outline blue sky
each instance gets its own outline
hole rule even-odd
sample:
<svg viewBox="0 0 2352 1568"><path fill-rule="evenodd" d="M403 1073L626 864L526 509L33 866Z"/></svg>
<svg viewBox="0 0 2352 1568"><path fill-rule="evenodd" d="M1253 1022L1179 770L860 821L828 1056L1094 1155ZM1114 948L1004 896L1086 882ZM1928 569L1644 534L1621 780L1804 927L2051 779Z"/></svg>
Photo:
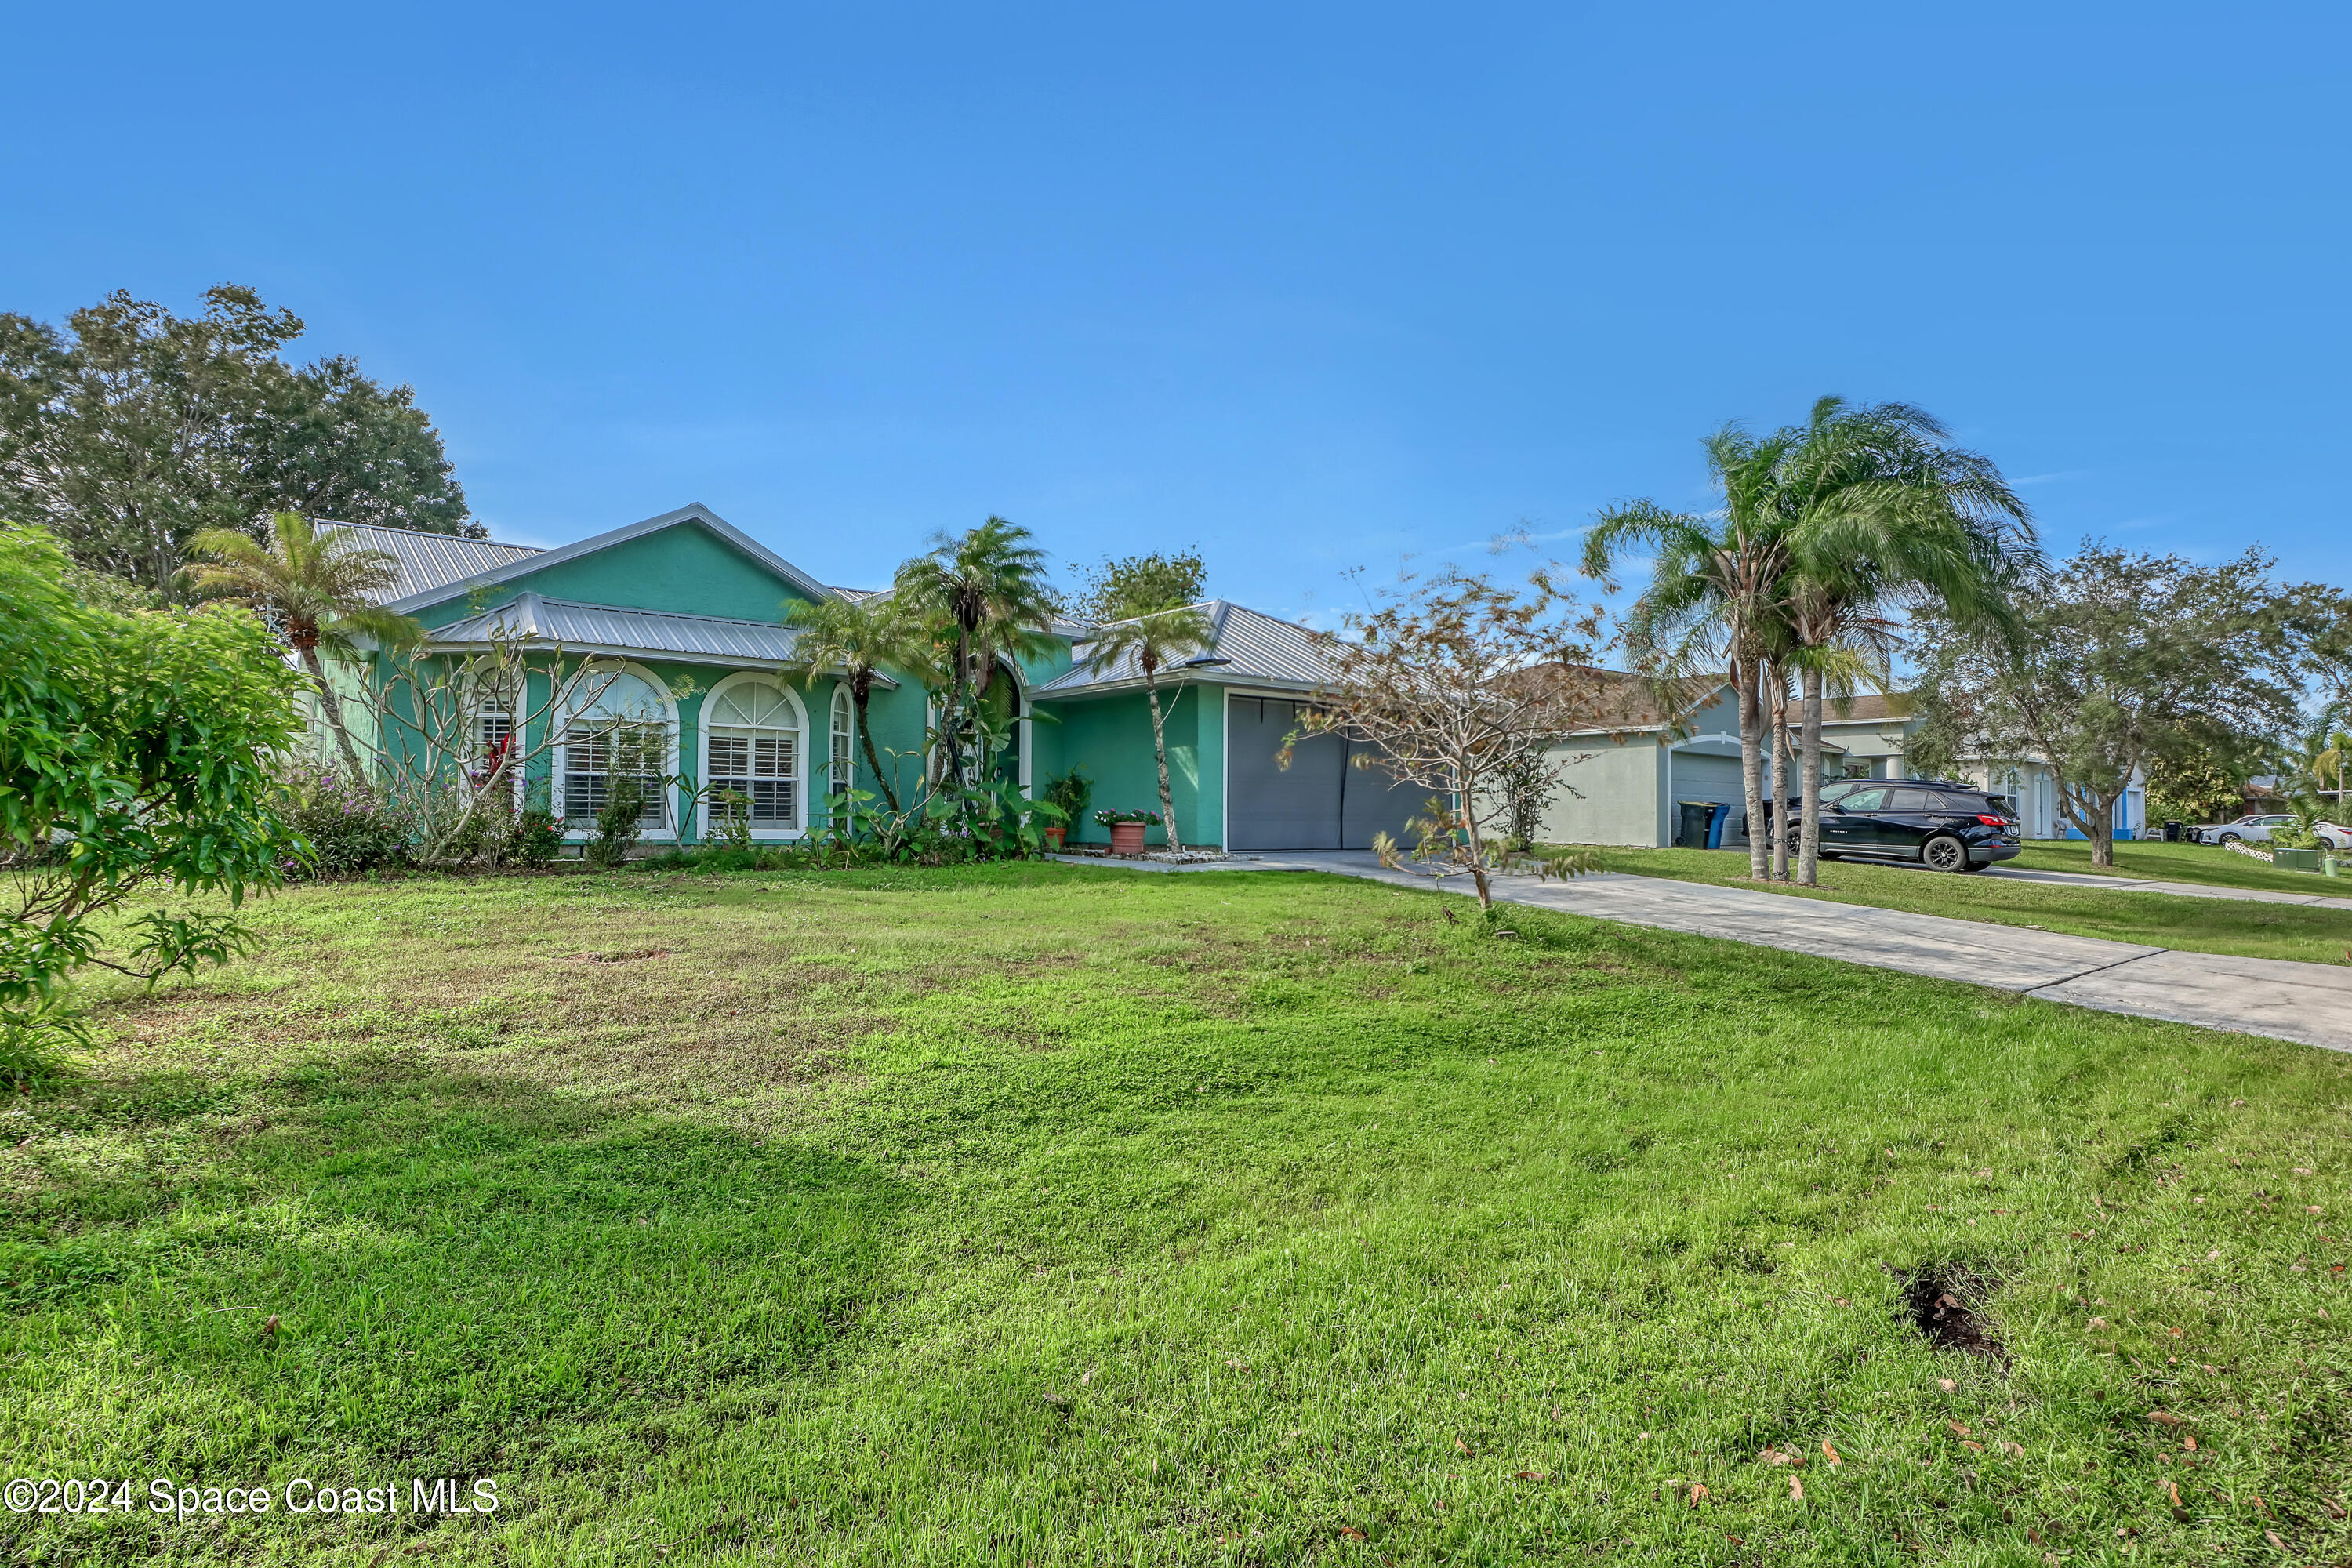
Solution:
<svg viewBox="0 0 2352 1568"><path fill-rule="evenodd" d="M1633 494L1703 506L1697 437L1723 421L1790 422L1822 392L1922 403L2023 483L2054 546L2088 535L2211 559L2259 541L2291 575L2352 583L2347 486L2347 81L2352 16L2339 7L1970 5L1925 23L1888 5L1381 7L47 7L16 16L0 305L52 320L118 286L188 309L209 282L247 282L310 322L301 354L350 352L380 378L410 382L442 428L477 511L500 537L559 542L700 500L828 581L874 584L931 531L1007 514L1066 561L1198 543L1220 594L1319 620L1355 599L1344 571L1462 555L1521 525L1567 549L1598 504Z"/></svg>

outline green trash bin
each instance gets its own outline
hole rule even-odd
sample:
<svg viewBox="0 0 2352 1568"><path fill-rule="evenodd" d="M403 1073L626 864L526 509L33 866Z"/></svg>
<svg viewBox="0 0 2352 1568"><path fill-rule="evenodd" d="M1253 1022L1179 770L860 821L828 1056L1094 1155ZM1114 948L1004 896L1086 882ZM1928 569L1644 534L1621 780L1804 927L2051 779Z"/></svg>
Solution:
<svg viewBox="0 0 2352 1568"><path fill-rule="evenodd" d="M1706 847L1709 824L1716 806L1712 801L1678 801L1679 819L1675 840L1676 847L1702 848Z"/></svg>

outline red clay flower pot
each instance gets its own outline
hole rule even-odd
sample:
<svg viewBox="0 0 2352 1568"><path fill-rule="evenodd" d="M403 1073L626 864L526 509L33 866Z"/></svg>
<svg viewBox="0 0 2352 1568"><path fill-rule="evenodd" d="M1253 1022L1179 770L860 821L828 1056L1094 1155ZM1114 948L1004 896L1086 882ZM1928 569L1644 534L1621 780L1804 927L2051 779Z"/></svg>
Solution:
<svg viewBox="0 0 2352 1568"><path fill-rule="evenodd" d="M1047 826L1043 829L1043 836L1048 853L1060 853L1064 847L1066 828L1059 826Z"/></svg>
<svg viewBox="0 0 2352 1568"><path fill-rule="evenodd" d="M1112 852L1120 857L1134 857L1141 854L1145 847L1146 825L1139 823L1120 823L1112 825L1109 828Z"/></svg>

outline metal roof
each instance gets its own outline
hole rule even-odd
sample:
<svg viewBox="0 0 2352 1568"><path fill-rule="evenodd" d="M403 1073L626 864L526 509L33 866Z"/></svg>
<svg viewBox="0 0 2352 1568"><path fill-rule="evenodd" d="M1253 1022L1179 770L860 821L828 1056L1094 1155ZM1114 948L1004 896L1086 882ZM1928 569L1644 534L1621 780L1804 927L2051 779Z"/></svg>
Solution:
<svg viewBox="0 0 2352 1568"><path fill-rule="evenodd" d="M398 560L401 574L393 586L368 595L372 603L383 604L454 584L462 584L543 552L537 547L501 543L493 541L353 523L331 523L324 525L346 531L352 538L347 549L382 551Z"/></svg>
<svg viewBox="0 0 2352 1568"><path fill-rule="evenodd" d="M1213 664L1183 664L1168 673L1173 677L1226 684L1267 685L1310 690L1332 679L1334 671L1320 653L1318 633L1223 600L1212 600L1194 607L1208 613L1212 623L1212 642L1202 656L1224 661ZM1080 665L1034 689L1033 696L1048 697L1115 689L1141 683L1141 671L1131 652L1124 655L1099 674L1087 669L1081 650L1091 637L1082 637L1072 649Z"/></svg>
<svg viewBox="0 0 2352 1568"><path fill-rule="evenodd" d="M798 633L777 624L641 610L550 599L526 592L508 603L431 631L428 640L436 645L464 647L488 644L493 628L503 626L506 636L528 638L564 651L672 658L695 662L782 665L793 662Z"/></svg>

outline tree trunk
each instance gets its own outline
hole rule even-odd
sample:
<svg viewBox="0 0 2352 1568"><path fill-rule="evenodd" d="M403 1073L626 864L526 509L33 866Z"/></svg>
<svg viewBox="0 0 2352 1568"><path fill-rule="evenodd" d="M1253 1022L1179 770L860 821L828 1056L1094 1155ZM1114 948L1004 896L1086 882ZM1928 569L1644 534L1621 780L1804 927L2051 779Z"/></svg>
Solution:
<svg viewBox="0 0 2352 1568"><path fill-rule="evenodd" d="M882 790L890 811L896 815L900 809L891 781L882 767L873 742L867 719L870 691L853 683L852 693L862 749L869 766ZM851 783L854 789L854 774Z"/></svg>
<svg viewBox="0 0 2352 1568"><path fill-rule="evenodd" d="M333 689L313 645L298 647L299 655L320 696L321 711L325 717L354 784L363 785L370 782L362 767L345 723L340 698Z"/></svg>
<svg viewBox="0 0 2352 1568"><path fill-rule="evenodd" d="M2114 800L2104 800L2090 824L2091 862L2094 868L2111 868L2114 863L2113 815Z"/></svg>
<svg viewBox="0 0 2352 1568"><path fill-rule="evenodd" d="M1767 661L1768 681L1771 695L1769 714L1772 742L1773 782L1771 834L1772 837L1770 878L1777 882L1789 879L1789 795L1791 780L1786 720L1786 678L1780 661Z"/></svg>
<svg viewBox="0 0 2352 1568"><path fill-rule="evenodd" d="M1732 680L1737 691L1747 830L1752 880L1766 880L1768 845L1763 823L1761 778L1762 763L1759 693L1755 669L1735 659L1731 668Z"/></svg>
<svg viewBox="0 0 2352 1568"><path fill-rule="evenodd" d="M1801 746L1801 845L1797 881L1803 886L1817 886L1820 833L1823 679L1819 668L1809 667L1801 673L1803 685Z"/></svg>
<svg viewBox="0 0 2352 1568"><path fill-rule="evenodd" d="M1148 699L1152 723L1160 798L1168 846L1172 852L1182 848L1172 803L1172 795L1164 743L1163 721L1152 665L1147 661L1144 666Z"/></svg>
<svg viewBox="0 0 2352 1568"><path fill-rule="evenodd" d="M1492 889L1484 856L1483 840L1478 828L1472 793L1465 789L1458 795L1458 812L1465 838L1469 866L1482 911L1491 911L1493 905Z"/></svg>

